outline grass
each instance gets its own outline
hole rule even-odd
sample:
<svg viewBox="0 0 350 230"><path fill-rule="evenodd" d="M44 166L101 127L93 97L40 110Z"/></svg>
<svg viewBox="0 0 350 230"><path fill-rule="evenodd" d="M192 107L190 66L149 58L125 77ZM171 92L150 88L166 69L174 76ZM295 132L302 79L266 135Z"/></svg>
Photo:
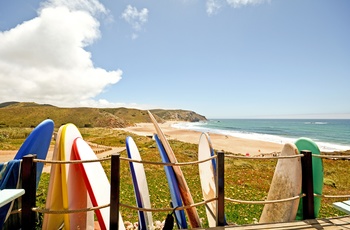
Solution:
<svg viewBox="0 0 350 230"><path fill-rule="evenodd" d="M229 197L233 199L250 200L264 200L267 195L277 161L275 160L253 160L225 158L225 197ZM143 160L160 162L161 160L155 142L151 138L140 136L125 132L104 128L82 128L80 130L85 140L104 145L119 147L125 146L125 140L126 136L132 136L139 149L140 154ZM350 194L349 161L341 160L333 160L323 159L325 175L324 194ZM144 165L150 192L151 203L153 208L164 208L169 207L170 195L163 166L146 164ZM250 224L258 221L264 205L238 204L225 201L225 210L227 222L231 224ZM121 202L127 204L135 206L135 201L132 182L129 167L129 163L125 161L121 161ZM201 188L199 178L198 167L194 165L189 166L180 166L183 172L195 203L202 201ZM195 161L197 158L197 145L171 140L170 143L179 162L184 162ZM340 216L345 214L332 207L332 203L343 199L323 199L319 218ZM47 191L48 183L50 175L43 172L37 193L37 206L44 208ZM121 207L122 216L124 221L137 222L137 212L132 210ZM5 138L1 143L11 143L7 148L19 149L18 140L25 140L15 138L13 142ZM207 226L205 208L201 206L197 208L199 216L204 220L203 226ZM165 220L167 213L159 212L153 213L153 220ZM102 163L108 177L110 176L110 163L107 161ZM127 157L126 151L120 153L122 157Z"/></svg>

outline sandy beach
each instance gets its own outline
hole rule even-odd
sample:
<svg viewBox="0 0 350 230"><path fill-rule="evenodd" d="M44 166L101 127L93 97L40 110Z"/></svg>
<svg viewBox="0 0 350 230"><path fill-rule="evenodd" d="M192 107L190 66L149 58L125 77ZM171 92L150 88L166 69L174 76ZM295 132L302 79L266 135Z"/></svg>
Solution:
<svg viewBox="0 0 350 230"><path fill-rule="evenodd" d="M282 149L282 144L253 140L245 139L229 136L222 135L213 133L209 133L214 150L222 150L228 152L246 155L248 152L250 156L254 156L264 154L272 154L280 152ZM191 143L198 144L201 133L196 131L180 129L172 127L175 122L166 122L159 125L168 139L173 139L185 142ZM156 132L154 127L152 123L139 123L132 127L123 128L122 130L134 133L138 135L150 136Z"/></svg>

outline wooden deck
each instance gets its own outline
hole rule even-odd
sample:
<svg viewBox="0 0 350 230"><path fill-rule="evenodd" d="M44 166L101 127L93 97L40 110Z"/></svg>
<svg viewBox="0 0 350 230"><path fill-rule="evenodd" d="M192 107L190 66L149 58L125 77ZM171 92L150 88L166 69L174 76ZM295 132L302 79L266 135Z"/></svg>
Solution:
<svg viewBox="0 0 350 230"><path fill-rule="evenodd" d="M321 230L319 229L335 230L346 229L350 229L350 215L344 216L335 218L323 219L316 219L301 221L289 222L285 223L263 224L232 226L219 227L211 228L207 228L207 230L249 230L270 229L274 230L295 229L300 229L304 230L313 229Z"/></svg>

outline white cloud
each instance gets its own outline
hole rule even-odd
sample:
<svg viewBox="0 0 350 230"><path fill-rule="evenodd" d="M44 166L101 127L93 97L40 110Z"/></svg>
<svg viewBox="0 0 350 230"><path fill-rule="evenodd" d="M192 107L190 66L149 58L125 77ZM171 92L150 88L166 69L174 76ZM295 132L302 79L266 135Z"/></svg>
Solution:
<svg viewBox="0 0 350 230"><path fill-rule="evenodd" d="M121 17L128 23L132 26L133 30L137 32L141 30L143 25L148 21L148 14L149 12L147 8L144 8L139 11L136 7L132 7L131 5L128 5L122 14L122 16ZM135 33L133 33L132 39L136 39L137 38L137 34Z"/></svg>
<svg viewBox="0 0 350 230"><path fill-rule="evenodd" d="M139 35L137 33L133 33L131 37L133 41L134 40L137 39Z"/></svg>
<svg viewBox="0 0 350 230"><path fill-rule="evenodd" d="M121 78L122 70L109 71L95 67L91 59L91 54L83 48L93 43L96 39L100 38L99 23L93 14L107 12L101 4L94 0L90 1L83 0L73 1L56 0L44 3L38 13L37 18L27 21L8 31L0 32L0 89L1 101L34 101L40 103L48 103L60 106L78 106L92 100L96 96L102 92L106 86L117 83Z"/></svg>
<svg viewBox="0 0 350 230"><path fill-rule="evenodd" d="M97 15L95 14L101 13L105 14L109 12L108 11L98 0L50 0L46 1L41 4L41 9L50 8L60 7L64 6L70 10L73 11L85 11L92 15Z"/></svg>
<svg viewBox="0 0 350 230"><path fill-rule="evenodd" d="M222 6L222 3L221 5L220 0L207 0L206 4L207 14L210 15L216 14Z"/></svg>
<svg viewBox="0 0 350 230"><path fill-rule="evenodd" d="M143 109L141 110L157 109L161 107L162 106L158 106L149 104L127 103L123 103L111 102L105 99L101 99L97 100L89 99L91 100L86 100L81 103L80 106L84 107L103 108L114 108L119 107L130 108ZM167 109L176 109L174 108L167 108L163 106L162 108Z"/></svg>
<svg viewBox="0 0 350 230"><path fill-rule="evenodd" d="M208 15L213 15L218 13L220 9L226 5L228 5L234 8L239 8L243 6L254 5L262 4L262 3L266 2L270 2L270 0L225 0L207 0L206 3L206 10Z"/></svg>
<svg viewBox="0 0 350 230"><path fill-rule="evenodd" d="M270 1L268 0L226 0L229 5L235 8L238 8L242 6L253 5L261 4L262 3Z"/></svg>

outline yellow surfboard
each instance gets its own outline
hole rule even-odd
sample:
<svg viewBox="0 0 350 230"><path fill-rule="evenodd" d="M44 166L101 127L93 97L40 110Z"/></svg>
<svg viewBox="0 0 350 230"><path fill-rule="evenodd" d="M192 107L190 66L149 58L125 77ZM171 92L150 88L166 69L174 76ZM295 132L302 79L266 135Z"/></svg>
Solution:
<svg viewBox="0 0 350 230"><path fill-rule="evenodd" d="M51 175L47 200L46 204L46 208L53 210L71 210L84 209L88 207L93 207L84 182L82 179L82 173L78 164L53 164L51 170ZM48 214L44 216L44 220L43 229L56 229L64 224L64 229L88 229L93 228L94 220L94 212L78 212L80 213L60 214ZM74 124L66 124L60 128L57 139L53 156L54 160L68 161L72 160L76 160L75 155L71 153L74 140L79 137L81 138L81 134Z"/></svg>
<svg viewBox="0 0 350 230"><path fill-rule="evenodd" d="M63 200L61 180L61 168L59 164L52 164L51 167L49 184L48 191L45 208L52 210L63 210ZM63 214L44 214L44 217L42 229L59 229L63 225L64 219ZM64 126L61 126L57 134L55 146L54 148L52 160L60 160L59 147L61 134Z"/></svg>

